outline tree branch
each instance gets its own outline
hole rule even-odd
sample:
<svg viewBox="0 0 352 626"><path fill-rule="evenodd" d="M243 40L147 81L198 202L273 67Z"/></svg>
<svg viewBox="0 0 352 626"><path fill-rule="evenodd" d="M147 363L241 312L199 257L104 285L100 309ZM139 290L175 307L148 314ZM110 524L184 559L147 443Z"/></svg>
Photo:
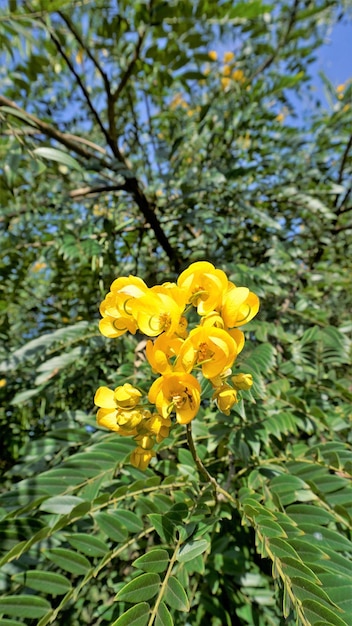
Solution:
<svg viewBox="0 0 352 626"><path fill-rule="evenodd" d="M80 156L86 159L97 159L96 155L80 145L80 143L86 143L96 150L102 151L103 149L93 143L71 134L63 133L51 125L41 120L37 117L29 113L19 106L13 101L0 94L0 108L1 105L12 108L19 112L22 116L26 118L27 123L31 124L47 136L57 141ZM109 168L112 166L111 161L101 160L102 165Z"/></svg>
<svg viewBox="0 0 352 626"><path fill-rule="evenodd" d="M284 46L294 24L297 11L299 3L299 0L294 0L294 2L290 12L290 16L288 24L286 29L283 35L280 39L274 52L257 68L252 75L248 80L248 82L252 82L254 78L255 78L264 71L274 62L277 57L280 50Z"/></svg>
<svg viewBox="0 0 352 626"><path fill-rule="evenodd" d="M112 94L112 99L114 103L115 103L126 85L133 71L135 65L139 57L140 50L144 39L146 34L146 29L145 29L139 33L137 42L133 56L126 70L121 79L119 84L116 89Z"/></svg>
<svg viewBox="0 0 352 626"><path fill-rule="evenodd" d="M347 160L349 152L352 146L352 134L351 134L348 142L343 153L343 154L340 165L337 182L339 184L343 183L342 182L344 170ZM334 206L335 207L336 207L338 202L339 195L338 193L335 197ZM343 206L343 202L338 212L339 213L341 213L341 207Z"/></svg>
<svg viewBox="0 0 352 626"><path fill-rule="evenodd" d="M126 191L126 183L120 184L122 185L105 186L89 187L89 186L76 189L69 192L69 196L72 198L84 197L87 196L94 195L106 192L122 191Z"/></svg>

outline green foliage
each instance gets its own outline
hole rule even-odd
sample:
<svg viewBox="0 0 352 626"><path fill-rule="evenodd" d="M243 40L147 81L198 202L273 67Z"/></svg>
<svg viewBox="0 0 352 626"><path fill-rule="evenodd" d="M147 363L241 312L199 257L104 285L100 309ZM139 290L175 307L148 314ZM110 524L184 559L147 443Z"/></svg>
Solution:
<svg viewBox="0 0 352 626"><path fill-rule="evenodd" d="M338 89L324 78L328 104L316 103L308 68L333 21L344 16L344 3L327 0L270 3L204 0L73 3L66 0L21 2L10 0L0 8L0 201L1 205L0 378L3 477L0 498L0 625L192 626L257 625L352 626L351 338L351 80ZM116 276L140 275L149 285L175 279L180 269L197 260L208 260L221 267L238 286L245 285L261 297L260 314L246 326L247 345L236 361L236 372L252 373L254 384L228 417L206 402L192 424L195 452L215 482L207 483L190 451L183 426L176 426L157 449L157 458L144 473L127 463L135 442L97 428L92 405L97 386L130 382L147 392L150 383L144 355L145 343L141 336L107 340L98 334L98 305ZM311 104L304 115L295 103L304 97ZM234 52L234 58L225 63L222 51Z"/></svg>

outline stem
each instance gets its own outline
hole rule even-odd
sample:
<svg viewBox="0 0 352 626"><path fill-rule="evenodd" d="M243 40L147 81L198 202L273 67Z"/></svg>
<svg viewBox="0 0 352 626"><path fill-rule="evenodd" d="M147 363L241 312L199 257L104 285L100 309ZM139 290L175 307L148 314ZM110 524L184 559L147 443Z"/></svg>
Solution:
<svg viewBox="0 0 352 626"><path fill-rule="evenodd" d="M203 464L197 453L194 443L192 432L191 424L189 423L186 428L187 440L189 448L198 470L200 474L204 477L205 481L211 484L213 488L215 503L217 503L218 499L218 493L225 497L228 500L237 507L237 503L235 498L218 484L216 480L208 471Z"/></svg>

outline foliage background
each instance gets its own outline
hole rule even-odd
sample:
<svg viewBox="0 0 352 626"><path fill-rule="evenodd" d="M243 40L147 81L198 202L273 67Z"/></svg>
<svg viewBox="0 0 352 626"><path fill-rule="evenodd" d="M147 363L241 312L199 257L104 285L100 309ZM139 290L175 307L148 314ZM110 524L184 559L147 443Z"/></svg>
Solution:
<svg viewBox="0 0 352 626"><path fill-rule="evenodd" d="M36 624L221 625L301 625L352 625L351 508L351 240L351 81L337 90L325 80L330 107L316 106L308 69L331 23L348 17L348 5L332 0L280 2L209 0L67 2L63 0L8 1L0 11L1 290L0 294L2 483L0 499L0 625ZM236 370L253 373L255 386L228 418L206 401L192 427L198 454L220 487L215 501L212 489L198 473L181 426L158 449L158 462L143 473L127 464L133 442L95 428L93 393L100 384L115 386L127 380L147 390L152 382L144 359L144 337L108 341L97 332L98 306L115 276L137 274L150 285L174 279L187 264L203 258L222 268L236 284L248 286L261 297L261 313L246 328L247 343ZM312 106L302 120L295 104L310 93ZM234 58L224 64L222 51L234 51ZM208 55L218 49L217 61Z"/></svg>

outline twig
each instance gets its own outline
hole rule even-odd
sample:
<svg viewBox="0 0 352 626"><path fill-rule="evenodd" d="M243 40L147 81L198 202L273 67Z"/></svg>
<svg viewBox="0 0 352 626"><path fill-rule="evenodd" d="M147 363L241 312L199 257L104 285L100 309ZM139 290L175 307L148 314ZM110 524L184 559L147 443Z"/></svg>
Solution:
<svg viewBox="0 0 352 626"><path fill-rule="evenodd" d="M299 0L294 0L292 8L290 12L290 18L286 29L284 34L279 41L274 52L257 68L252 75L248 80L249 83L271 65L277 57L278 53L285 44L289 34L293 26L299 3Z"/></svg>
<svg viewBox="0 0 352 626"><path fill-rule="evenodd" d="M14 109L22 114L30 124L39 129L42 133L51 138L54 139L72 151L88 160L97 158L95 154L87 150L83 147L76 144L87 143L80 138L75 136L75 135L63 133L51 125L41 120L37 117L27 112L13 101L0 94L0 105L6 106ZM101 159L100 161L103 166L111 169L111 162Z"/></svg>

